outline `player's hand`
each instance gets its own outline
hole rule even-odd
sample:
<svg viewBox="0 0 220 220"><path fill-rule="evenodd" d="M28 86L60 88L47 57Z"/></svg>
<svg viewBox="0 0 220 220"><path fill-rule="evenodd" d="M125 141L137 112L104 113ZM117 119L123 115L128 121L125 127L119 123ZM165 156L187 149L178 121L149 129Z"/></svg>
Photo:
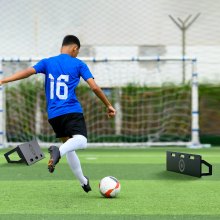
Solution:
<svg viewBox="0 0 220 220"><path fill-rule="evenodd" d="M107 111L108 118L111 118L115 116L116 112L116 111L112 106L108 106Z"/></svg>
<svg viewBox="0 0 220 220"><path fill-rule="evenodd" d="M2 84L3 84L1 80L0 81L0 86L2 86Z"/></svg>

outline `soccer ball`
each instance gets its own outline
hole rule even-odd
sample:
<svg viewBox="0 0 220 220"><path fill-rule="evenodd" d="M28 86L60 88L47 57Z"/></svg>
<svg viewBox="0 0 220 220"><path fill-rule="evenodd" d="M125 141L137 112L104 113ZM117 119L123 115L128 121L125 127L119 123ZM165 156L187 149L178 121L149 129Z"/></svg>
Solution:
<svg viewBox="0 0 220 220"><path fill-rule="evenodd" d="M120 183L115 177L109 176L102 178L99 184L99 188L100 192L104 197L109 198L113 198L115 197L119 194L121 187Z"/></svg>

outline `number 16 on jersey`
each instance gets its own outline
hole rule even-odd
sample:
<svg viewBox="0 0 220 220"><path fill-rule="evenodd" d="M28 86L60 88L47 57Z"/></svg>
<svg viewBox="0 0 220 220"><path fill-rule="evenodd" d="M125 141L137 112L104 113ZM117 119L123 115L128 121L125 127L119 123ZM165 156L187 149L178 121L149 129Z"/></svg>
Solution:
<svg viewBox="0 0 220 220"><path fill-rule="evenodd" d="M57 78L56 83L55 85L54 81L55 82L53 75L52 77L52 74L49 74L50 84L50 99L54 99L54 95L56 94L56 96L60 99L64 100L68 98L68 87L66 83L67 82L69 81L69 75L61 75ZM61 93L62 90L62 95ZM61 81L62 80L64 81Z"/></svg>

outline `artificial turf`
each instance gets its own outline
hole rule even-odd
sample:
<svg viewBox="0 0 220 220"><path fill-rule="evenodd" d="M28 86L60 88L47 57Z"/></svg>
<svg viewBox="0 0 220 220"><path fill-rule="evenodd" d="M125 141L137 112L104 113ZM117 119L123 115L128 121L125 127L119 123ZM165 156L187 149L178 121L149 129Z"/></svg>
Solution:
<svg viewBox="0 0 220 220"><path fill-rule="evenodd" d="M30 166L23 164L8 164L4 157L5 149L0 151L0 219L8 220L19 219L27 220L31 219L54 220L70 219L89 220L97 220L102 219L106 220L117 219L122 220L143 219L158 220L187 219L191 220L220 219L220 148L215 148L194 150L183 148L157 148L135 149L89 149L78 152L82 165L83 171L90 179L91 186L93 190L87 194L82 189L78 182L73 175L66 161L66 158L62 158L54 173L50 174L47 170L47 163L49 156L45 150L46 158L37 163ZM213 165L213 175L200 178L193 177L166 171L166 150L200 154L203 158ZM109 175L114 176L119 179L121 186L121 191L118 198L111 199L103 198L99 192L98 185L100 179Z"/></svg>

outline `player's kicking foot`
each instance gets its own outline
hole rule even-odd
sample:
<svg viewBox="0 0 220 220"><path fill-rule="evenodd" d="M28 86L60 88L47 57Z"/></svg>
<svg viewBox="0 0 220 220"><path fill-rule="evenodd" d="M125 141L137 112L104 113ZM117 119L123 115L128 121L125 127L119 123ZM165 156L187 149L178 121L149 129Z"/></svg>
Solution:
<svg viewBox="0 0 220 220"><path fill-rule="evenodd" d="M87 182L86 186L85 184L82 186L83 190L87 193L92 190L89 184L89 180L88 177L85 176L86 180L87 178Z"/></svg>
<svg viewBox="0 0 220 220"><path fill-rule="evenodd" d="M48 151L50 154L50 159L48 163L48 169L50 173L53 173L55 169L55 165L59 162L60 156L59 148L55 146L50 146L48 150Z"/></svg>

